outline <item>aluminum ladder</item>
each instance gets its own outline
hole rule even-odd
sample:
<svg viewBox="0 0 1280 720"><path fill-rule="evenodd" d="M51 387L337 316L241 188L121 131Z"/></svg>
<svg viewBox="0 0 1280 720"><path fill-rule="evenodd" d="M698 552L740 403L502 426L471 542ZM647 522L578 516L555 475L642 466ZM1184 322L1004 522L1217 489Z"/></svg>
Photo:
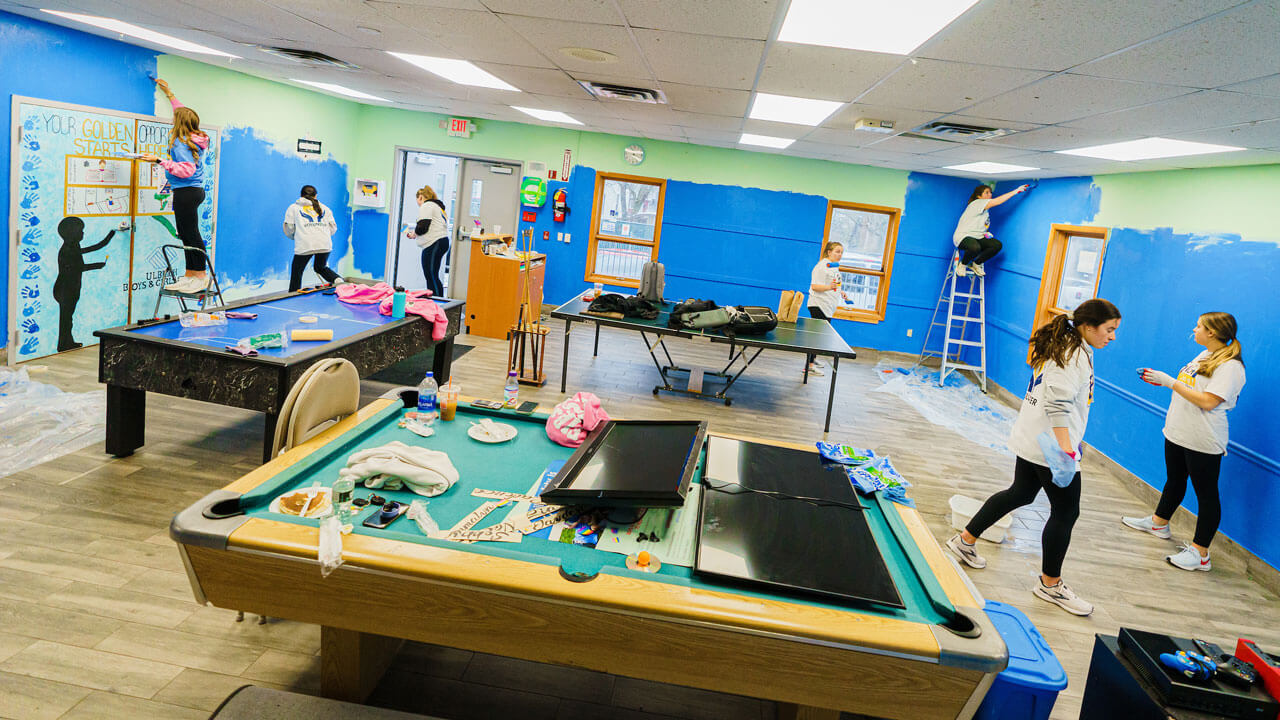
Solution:
<svg viewBox="0 0 1280 720"><path fill-rule="evenodd" d="M985 277L969 272L967 286L956 273L959 261L959 252L953 255L941 288L924 344L915 366L920 366L930 357L941 358L939 383L943 385L948 374L960 370L971 370L985 394L987 377L986 364ZM980 359L976 365L963 362L965 348L978 347ZM930 345L936 328L943 328L941 349L931 349ZM973 325L977 326L977 340L973 339ZM939 320L945 306L945 320Z"/></svg>

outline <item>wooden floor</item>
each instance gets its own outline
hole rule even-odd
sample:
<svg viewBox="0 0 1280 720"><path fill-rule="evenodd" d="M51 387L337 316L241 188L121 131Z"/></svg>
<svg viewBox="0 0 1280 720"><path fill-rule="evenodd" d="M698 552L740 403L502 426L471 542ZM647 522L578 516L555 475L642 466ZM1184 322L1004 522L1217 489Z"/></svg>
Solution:
<svg viewBox="0 0 1280 720"><path fill-rule="evenodd" d="M232 612L196 605L166 527L173 513L258 465L262 415L152 394L148 403L148 443L132 457L113 460L96 446L0 479L0 716L7 718L203 718L234 688L247 683L314 693L319 680L319 628L290 622L236 623ZM1188 573L1171 568L1162 559L1175 545L1123 528L1118 518L1151 511L1087 455L1083 509L1063 575L1097 609L1091 618L1076 618L1031 596L1039 564L1039 531L1048 510L1043 500L1016 513L1010 540L1003 545L981 544L990 566L969 574L986 597L1014 605L1030 615L1066 668L1070 684L1057 703L1052 718L1077 718L1094 633L1130 626L1210 639L1228 647L1242 634L1273 648L1280 647L1280 599L1246 577L1243 564L1216 557L1212 573ZM776 709L759 701L423 645L411 645L402 653L370 702L450 718L772 718ZM682 396L650 394L657 375L638 336L605 330L599 358L592 358L590 332L577 330L572 347L569 391L594 391L616 415L707 418L712 429L803 442L819 439L828 377L800 384L801 361L795 356L766 352L733 389L733 407ZM914 484L913 494L939 542L951 535L947 499L958 492L980 499L1008 484L1013 461L932 425L895 396L874 392L876 354L867 350L857 362L841 364L831 437L885 452ZM476 346L454 368L466 394L501 396L506 343L478 338L462 339ZM96 388L96 347L37 361L48 369L31 376L73 392ZM554 323L550 340L547 386L521 398L558 402L562 327ZM724 347L675 341L677 358L723 363ZM362 388L368 401L390 386L366 382ZM593 652L593 641L585 638L565 653ZM1175 525L1175 537L1186 538L1190 529Z"/></svg>

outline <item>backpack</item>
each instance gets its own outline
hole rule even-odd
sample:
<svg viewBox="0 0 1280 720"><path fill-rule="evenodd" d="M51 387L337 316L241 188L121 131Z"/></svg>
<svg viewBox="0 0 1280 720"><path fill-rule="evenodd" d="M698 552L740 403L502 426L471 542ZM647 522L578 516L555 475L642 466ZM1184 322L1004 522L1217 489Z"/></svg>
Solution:
<svg viewBox="0 0 1280 720"><path fill-rule="evenodd" d="M728 333L743 335L761 335L776 329L779 320L771 308L760 306L737 306L729 308L731 318L726 329Z"/></svg>
<svg viewBox="0 0 1280 720"><path fill-rule="evenodd" d="M655 261L651 261L644 264L642 268L638 296L652 302L661 303L665 286L665 269L663 264Z"/></svg>
<svg viewBox="0 0 1280 720"><path fill-rule="evenodd" d="M689 299L676 305L671 311L668 323L668 327L680 329L713 329L728 325L731 319L730 313L727 309L718 307L713 301Z"/></svg>

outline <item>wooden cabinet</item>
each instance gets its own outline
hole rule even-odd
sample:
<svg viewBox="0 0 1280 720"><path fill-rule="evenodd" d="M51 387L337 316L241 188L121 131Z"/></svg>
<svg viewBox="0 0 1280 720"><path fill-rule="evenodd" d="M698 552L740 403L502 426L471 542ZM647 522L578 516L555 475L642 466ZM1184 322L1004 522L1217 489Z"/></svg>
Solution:
<svg viewBox="0 0 1280 720"><path fill-rule="evenodd" d="M508 330L518 322L520 304L525 297L524 264L529 261L530 299L534 313L540 312L543 296L546 256L540 253L521 253L521 259L497 255L485 255L482 251L485 241L501 239L510 244L512 236L476 235L471 237L466 302L466 322L469 334L506 340Z"/></svg>

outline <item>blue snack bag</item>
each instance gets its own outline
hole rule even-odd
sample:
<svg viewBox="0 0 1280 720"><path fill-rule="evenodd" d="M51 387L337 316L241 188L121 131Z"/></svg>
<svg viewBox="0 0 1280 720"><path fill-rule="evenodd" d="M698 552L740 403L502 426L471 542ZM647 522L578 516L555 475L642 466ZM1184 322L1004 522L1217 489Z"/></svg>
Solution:
<svg viewBox="0 0 1280 720"><path fill-rule="evenodd" d="M1052 474L1052 481L1056 486L1064 488L1070 485L1075 475L1077 466L1076 459L1061 450L1056 439L1049 431L1044 431L1036 438Z"/></svg>
<svg viewBox="0 0 1280 720"><path fill-rule="evenodd" d="M842 444L822 442L817 442L816 446L820 454L824 459L847 465L864 465L870 463L876 459L875 453L869 449L855 448L851 446Z"/></svg>

